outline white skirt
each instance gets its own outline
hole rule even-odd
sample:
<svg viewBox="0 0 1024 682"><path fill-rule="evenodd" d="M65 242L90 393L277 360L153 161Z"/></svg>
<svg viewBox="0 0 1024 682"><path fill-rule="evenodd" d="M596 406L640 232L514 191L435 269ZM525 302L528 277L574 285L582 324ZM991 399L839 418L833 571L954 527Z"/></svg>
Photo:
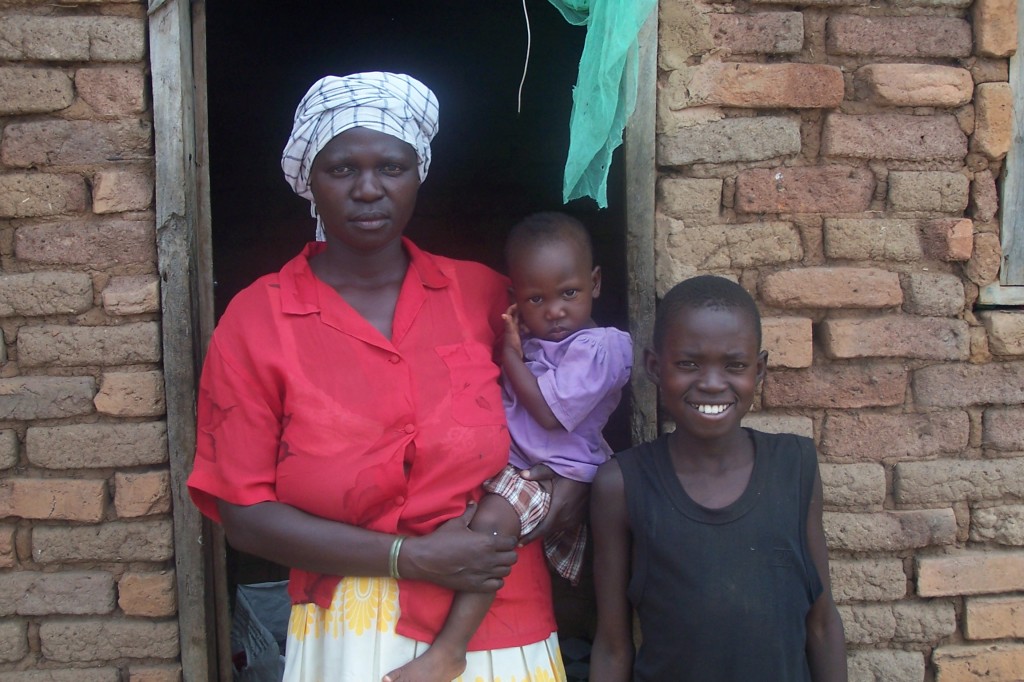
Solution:
<svg viewBox="0 0 1024 682"><path fill-rule="evenodd" d="M384 675L422 654L430 645L400 635L395 632L399 609L397 581L389 578L345 577L337 586L329 610L311 603L293 605L289 621L284 682L379 682ZM468 652L466 671L453 682L567 682L555 632L545 640L520 647Z"/></svg>

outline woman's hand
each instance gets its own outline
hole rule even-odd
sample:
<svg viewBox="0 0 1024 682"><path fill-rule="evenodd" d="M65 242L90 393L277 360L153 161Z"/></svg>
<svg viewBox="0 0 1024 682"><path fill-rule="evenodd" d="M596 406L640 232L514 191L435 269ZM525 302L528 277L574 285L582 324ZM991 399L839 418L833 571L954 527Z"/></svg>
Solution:
<svg viewBox="0 0 1024 682"><path fill-rule="evenodd" d="M520 474L526 479L540 482L551 494L551 506L546 516L535 529L521 538L520 543L525 544L558 531L573 529L586 521L590 485L557 475L551 468L544 464L539 464Z"/></svg>
<svg viewBox="0 0 1024 682"><path fill-rule="evenodd" d="M399 557L399 573L405 578L428 581L456 591L491 592L499 590L517 558L515 550L516 542L514 537L470 531L469 524L476 510L476 505L471 504L463 514L446 522L431 534L425 536L407 538L403 543Z"/></svg>

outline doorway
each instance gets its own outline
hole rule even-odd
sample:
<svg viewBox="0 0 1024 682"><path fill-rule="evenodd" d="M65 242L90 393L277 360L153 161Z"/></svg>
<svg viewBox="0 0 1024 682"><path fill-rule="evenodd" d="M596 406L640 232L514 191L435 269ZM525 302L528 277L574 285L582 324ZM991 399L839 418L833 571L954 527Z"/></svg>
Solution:
<svg viewBox="0 0 1024 682"><path fill-rule="evenodd" d="M622 164L617 155L609 181L609 209L598 210L588 198L562 206L561 195L572 91L585 35L585 29L569 25L547 0L527 0L532 41L520 112L516 107L526 51L526 25L520 3L425 3L421 0L363 4L316 2L294 4L256 0L243 5L206 2L206 59L215 314L219 315L233 295L261 275L277 270L312 238L314 226L306 201L293 194L281 175L279 157L290 130L294 108L311 83L323 75L375 70L406 72L430 86L440 101L440 131L434 142L430 174L420 191L416 214L406 233L423 248L443 255L478 260L502 271L501 249L507 229L522 216L538 210L563 210L579 217L592 231L597 262L603 267L604 285L594 311L599 324L628 328L626 244ZM594 608L588 580L578 588L556 581L556 614L561 635L588 637ZM285 569L227 549L228 596L238 584L285 579ZM629 407L624 400L605 433L613 450L630 446Z"/></svg>

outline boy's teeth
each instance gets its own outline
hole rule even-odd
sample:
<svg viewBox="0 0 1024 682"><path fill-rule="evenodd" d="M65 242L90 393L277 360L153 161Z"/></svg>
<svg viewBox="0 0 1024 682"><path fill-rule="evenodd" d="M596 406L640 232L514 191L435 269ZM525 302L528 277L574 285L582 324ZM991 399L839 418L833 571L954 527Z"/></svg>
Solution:
<svg viewBox="0 0 1024 682"><path fill-rule="evenodd" d="M723 413L728 407L728 405L695 405L698 411L705 414L709 414L713 415Z"/></svg>

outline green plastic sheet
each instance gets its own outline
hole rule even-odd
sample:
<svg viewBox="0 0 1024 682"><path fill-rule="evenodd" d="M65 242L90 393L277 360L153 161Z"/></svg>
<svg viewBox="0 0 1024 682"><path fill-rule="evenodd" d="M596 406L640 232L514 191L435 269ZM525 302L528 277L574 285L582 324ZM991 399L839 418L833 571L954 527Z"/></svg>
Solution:
<svg viewBox="0 0 1024 682"><path fill-rule="evenodd" d="M569 23L588 27L580 62L577 83L573 91L573 104L570 120L570 140L564 177L563 199L565 203L577 198L588 196L593 198L601 208L607 208L607 180L613 152L622 142L622 132L635 107L638 70L638 33L658 0L549 0Z"/></svg>

